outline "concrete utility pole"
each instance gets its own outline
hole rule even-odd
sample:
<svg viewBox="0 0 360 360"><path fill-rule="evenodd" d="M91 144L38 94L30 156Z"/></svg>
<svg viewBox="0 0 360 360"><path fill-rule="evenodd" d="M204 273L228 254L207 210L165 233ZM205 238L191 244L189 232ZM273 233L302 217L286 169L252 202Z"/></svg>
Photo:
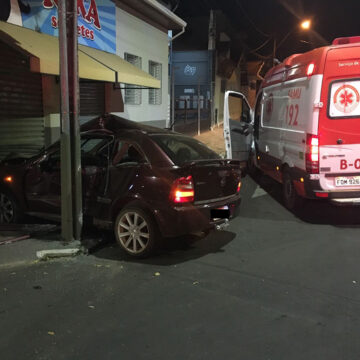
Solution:
<svg viewBox="0 0 360 360"><path fill-rule="evenodd" d="M198 118L198 135L200 135L201 129L201 123L200 125L201 117L201 111L200 94L201 94L200 87L200 83L198 83L197 96L197 102Z"/></svg>
<svg viewBox="0 0 360 360"><path fill-rule="evenodd" d="M211 61L211 75L210 98L210 123L211 129L213 129L214 121L214 115L215 105L214 101L215 97L215 87L216 65L216 21L214 12L211 8L210 13L209 23L208 38L208 46L209 54Z"/></svg>
<svg viewBox="0 0 360 360"><path fill-rule="evenodd" d="M174 131L175 131L175 82L174 69L173 60L172 58L171 73L171 130Z"/></svg>
<svg viewBox="0 0 360 360"><path fill-rule="evenodd" d="M58 3L59 37L60 69L61 103L61 208L62 230L62 237L64 241L80 240L82 227L82 201L81 168L80 132L79 125L79 91L78 68L78 59L77 50L78 46L77 31L77 0L65 0Z"/></svg>
<svg viewBox="0 0 360 360"><path fill-rule="evenodd" d="M273 57L272 61L273 59L272 63L272 66L275 66L276 64L276 55L277 43L276 38L274 35L273 44L273 54L272 59Z"/></svg>

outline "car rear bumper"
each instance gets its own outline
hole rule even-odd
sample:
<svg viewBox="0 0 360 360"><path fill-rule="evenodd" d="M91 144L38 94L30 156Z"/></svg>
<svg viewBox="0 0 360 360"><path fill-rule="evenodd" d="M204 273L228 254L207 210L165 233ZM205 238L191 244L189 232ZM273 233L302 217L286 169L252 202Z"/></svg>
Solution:
<svg viewBox="0 0 360 360"><path fill-rule="evenodd" d="M173 237L180 236L196 232L208 230L214 228L223 228L228 222L239 214L239 210L241 199L239 195L235 195L215 202L195 203L193 205L181 206L161 210L157 210L154 214L159 226L161 234L165 237ZM224 208L224 207L228 207L228 211Z"/></svg>

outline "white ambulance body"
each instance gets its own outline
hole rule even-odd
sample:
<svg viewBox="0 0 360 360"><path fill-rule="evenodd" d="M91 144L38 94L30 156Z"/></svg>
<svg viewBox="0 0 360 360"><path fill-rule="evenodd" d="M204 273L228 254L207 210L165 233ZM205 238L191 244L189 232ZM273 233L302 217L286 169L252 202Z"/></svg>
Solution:
<svg viewBox="0 0 360 360"><path fill-rule="evenodd" d="M302 198L317 198L328 199L339 204L360 204L360 37L334 39L333 45L316 49L306 53L293 55L267 73L258 94L254 111L251 110L244 96L240 93L229 91L225 93L224 124L224 134L227 153L227 157L243 160L251 160L260 170L283 184L284 201L287 207L292 208L299 204Z"/></svg>

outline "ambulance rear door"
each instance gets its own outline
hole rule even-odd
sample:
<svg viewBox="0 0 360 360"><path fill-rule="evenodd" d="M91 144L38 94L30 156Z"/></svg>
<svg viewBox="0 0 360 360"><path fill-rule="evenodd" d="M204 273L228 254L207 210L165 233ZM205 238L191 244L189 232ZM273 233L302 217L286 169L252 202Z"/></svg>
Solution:
<svg viewBox="0 0 360 360"><path fill-rule="evenodd" d="M253 112L245 96L241 93L233 91L225 91L224 108L224 133L226 152L226 157L232 159L243 161L247 161L250 153L253 136Z"/></svg>
<svg viewBox="0 0 360 360"><path fill-rule="evenodd" d="M357 44L353 46L333 48L328 51L324 71L324 79L322 93L322 101L324 105L321 111L319 121L319 138L320 152L319 156L320 174L320 184L323 189L329 191L343 191L360 190L360 46Z"/></svg>

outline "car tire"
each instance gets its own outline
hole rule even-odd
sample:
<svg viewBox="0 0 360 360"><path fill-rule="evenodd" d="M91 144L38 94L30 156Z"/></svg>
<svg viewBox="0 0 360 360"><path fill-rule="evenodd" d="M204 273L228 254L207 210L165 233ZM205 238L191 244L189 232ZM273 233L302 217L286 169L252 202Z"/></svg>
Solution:
<svg viewBox="0 0 360 360"><path fill-rule="evenodd" d="M114 228L116 241L125 252L133 257L143 258L152 254L156 248L156 246L159 242L160 238L157 226L152 216L142 209L135 207L127 207L120 211L116 219Z"/></svg>
<svg viewBox="0 0 360 360"><path fill-rule="evenodd" d="M283 199L285 207L290 210L295 210L301 207L303 203L303 198L297 194L292 178L288 170L286 169L283 173Z"/></svg>
<svg viewBox="0 0 360 360"><path fill-rule="evenodd" d="M0 190L0 224L8 224L17 223L21 220L22 214L18 204L14 196L11 194L7 192L3 191Z"/></svg>

